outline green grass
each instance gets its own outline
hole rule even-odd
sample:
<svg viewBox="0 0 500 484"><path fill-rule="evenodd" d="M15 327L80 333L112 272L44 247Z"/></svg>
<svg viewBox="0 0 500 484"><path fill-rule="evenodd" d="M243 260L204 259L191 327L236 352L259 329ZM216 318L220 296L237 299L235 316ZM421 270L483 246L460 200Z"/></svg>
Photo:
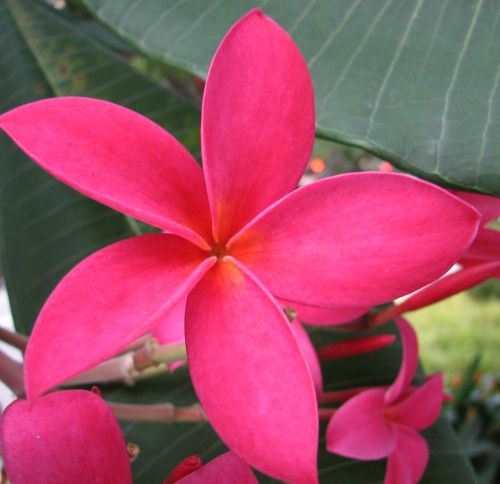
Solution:
<svg viewBox="0 0 500 484"><path fill-rule="evenodd" d="M427 372L443 371L448 382L456 374L463 371L475 354L481 353L481 370L491 372L500 372L500 298L494 296L482 299L474 297L467 293L461 293L449 299L406 315L408 320L414 325L419 337L421 358Z"/></svg>

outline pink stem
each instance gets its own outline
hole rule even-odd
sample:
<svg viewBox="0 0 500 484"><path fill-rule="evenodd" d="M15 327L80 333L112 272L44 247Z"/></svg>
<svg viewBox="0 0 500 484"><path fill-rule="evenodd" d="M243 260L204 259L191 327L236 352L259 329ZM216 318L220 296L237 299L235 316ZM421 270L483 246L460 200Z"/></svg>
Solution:
<svg viewBox="0 0 500 484"><path fill-rule="evenodd" d="M18 397L24 394L24 389L23 366L22 364L12 359L2 351L0 351L0 380L4 382Z"/></svg>
<svg viewBox="0 0 500 484"><path fill-rule="evenodd" d="M0 328L0 340L5 342L12 346L13 346L24 352L27 346L28 338L20 333L10 331L4 328Z"/></svg>
<svg viewBox="0 0 500 484"><path fill-rule="evenodd" d="M205 421L206 417L202 409L199 404L195 404L185 407L177 407L173 404L168 402L158 404L142 405L128 404L113 402L106 402L110 407L115 415L119 420L126 421L161 422L165 423Z"/></svg>

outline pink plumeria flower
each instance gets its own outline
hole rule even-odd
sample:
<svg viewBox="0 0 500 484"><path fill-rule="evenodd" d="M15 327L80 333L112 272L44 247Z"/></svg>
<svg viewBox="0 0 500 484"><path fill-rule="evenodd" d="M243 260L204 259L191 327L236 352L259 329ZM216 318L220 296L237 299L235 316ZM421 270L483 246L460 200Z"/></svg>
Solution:
<svg viewBox="0 0 500 484"><path fill-rule="evenodd" d="M476 233L479 216L472 208L436 186L400 174L364 173L337 176L294 190L309 160L315 136L312 84L305 61L287 33L258 10L253 10L234 25L219 47L211 64L203 96L201 137L204 170L170 134L147 119L123 107L95 99L77 98L48 99L18 108L0 117L0 125L28 155L54 176L89 197L166 231L125 240L100 250L77 265L57 286L39 315L26 352L26 389L30 399L124 350L130 343L159 325L168 325L173 308L185 298L185 338L192 382L210 422L226 444L252 466L276 478L297 483L317 482L318 414L316 396L309 369L289 323L275 298L321 308L366 308L416 290L445 273L469 245Z"/></svg>
<svg viewBox="0 0 500 484"><path fill-rule="evenodd" d="M112 412L101 397L93 393L80 390L66 390L47 394L32 401L21 399L14 401L3 413L0 423L0 437L3 459L7 474L12 484L24 484L47 483L53 484L86 483L126 484L132 482L128 453L120 427Z"/></svg>
<svg viewBox="0 0 500 484"><path fill-rule="evenodd" d="M172 473L164 482L164 484L205 484L209 483L226 484L258 484L257 479L246 462L245 462L232 451L223 454L204 465L197 465L197 469L187 469L185 463L181 463L182 468L177 467ZM182 478L178 479L177 475L187 471ZM195 462L196 456L191 456L191 458ZM201 464L199 457L197 463Z"/></svg>
<svg viewBox="0 0 500 484"><path fill-rule="evenodd" d="M328 425L326 438L328 451L347 457L362 460L388 459L385 484L415 484L420 480L428 463L429 455L428 445L419 432L433 424L439 416L443 400L443 382L442 375L435 375L427 379L425 384L417 388L409 386L418 368L418 344L414 330L404 319L398 318L397 325L401 335L403 350L403 359L400 371L394 383L387 389L378 388L362 391L339 408L334 414Z"/></svg>

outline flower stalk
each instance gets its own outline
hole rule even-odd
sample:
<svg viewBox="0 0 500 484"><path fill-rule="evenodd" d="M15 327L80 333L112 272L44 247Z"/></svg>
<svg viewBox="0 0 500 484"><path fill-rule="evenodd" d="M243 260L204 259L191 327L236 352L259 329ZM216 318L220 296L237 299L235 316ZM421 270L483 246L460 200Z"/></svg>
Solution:
<svg viewBox="0 0 500 484"><path fill-rule="evenodd" d="M23 367L22 363L17 362L11 358L2 351L0 351L0 380L8 386L16 396L20 396L24 394L24 388Z"/></svg>
<svg viewBox="0 0 500 484"><path fill-rule="evenodd" d="M173 403L167 402L158 404L140 405L111 402L107 402L117 419L124 421L157 422L165 423L182 422L189 422L206 421L206 416L200 405L196 403L192 405L184 407L176 407Z"/></svg>
<svg viewBox="0 0 500 484"><path fill-rule="evenodd" d="M0 328L0 340L24 352L27 346L28 338L21 334L16 332L10 331L4 328Z"/></svg>

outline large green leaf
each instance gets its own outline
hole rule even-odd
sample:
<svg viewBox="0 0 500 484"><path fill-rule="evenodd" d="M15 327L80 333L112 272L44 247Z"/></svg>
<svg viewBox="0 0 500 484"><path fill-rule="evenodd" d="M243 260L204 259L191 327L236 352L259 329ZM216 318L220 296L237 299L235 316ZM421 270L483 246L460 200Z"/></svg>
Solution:
<svg viewBox="0 0 500 484"><path fill-rule="evenodd" d="M40 3L16 0L0 2L0 16L1 48L0 111L5 111L18 105L51 95L81 95L97 97L120 103L146 115L168 129L194 152L198 152L199 114L198 109L136 72L123 60L87 36L79 21L72 22ZM1 256L16 328L28 333L40 308L54 286L71 267L90 253L114 241L134 235L129 222L125 217L78 194L50 177L19 151L4 135L0 134L2 159L0 164Z"/></svg>
<svg viewBox="0 0 500 484"><path fill-rule="evenodd" d="M167 91L134 72L127 65L101 45L90 40L79 28L79 23L68 16L62 16L43 6L27 1L11 0L0 4L1 49L3 53L0 65L2 70L0 106L2 110L51 94L87 94L98 95L132 107L169 126L171 131L186 142L197 144L190 127L199 114L188 105L172 97ZM71 266L93 250L132 233L124 217L82 197L48 177L3 136L0 140L2 157L0 165L0 199L2 258L17 326L27 331L39 307L52 287ZM139 443L142 452L133 466L135 481L141 483L159 483L178 461L190 454L197 453L207 460L222 452L224 447L208 424L152 424L124 423L123 428L127 440ZM399 367L400 347L395 345L378 353L325 365L325 378L329 389L345 388L353 385L380 384L391 381ZM432 450L432 459L425 481L432 484L448 481L466 484L475 482L468 463L458 448L455 436L446 422L442 421L427 433ZM194 403L195 399L186 368L171 375L167 375L126 388L116 385L103 388L107 399L140 403L171 401L179 405ZM320 471L322 482L382 483L385 463L359 463L331 455L324 451L324 438L321 442ZM334 333L318 331L314 335L317 345L339 338ZM175 115L174 123L170 123L171 115Z"/></svg>
<svg viewBox="0 0 500 484"><path fill-rule="evenodd" d="M295 39L308 61L315 85L318 135L364 148L420 176L446 185L500 195L500 138L497 134L500 123L500 31L497 27L500 14L500 3L488 0L454 2L425 0L373 0L369 2L346 0L266 0L259 2L248 0L221 0L210 2L199 0L114 0L83 0L89 9L106 24L152 57L183 68L203 77L218 43L231 24L256 4L280 23Z"/></svg>

